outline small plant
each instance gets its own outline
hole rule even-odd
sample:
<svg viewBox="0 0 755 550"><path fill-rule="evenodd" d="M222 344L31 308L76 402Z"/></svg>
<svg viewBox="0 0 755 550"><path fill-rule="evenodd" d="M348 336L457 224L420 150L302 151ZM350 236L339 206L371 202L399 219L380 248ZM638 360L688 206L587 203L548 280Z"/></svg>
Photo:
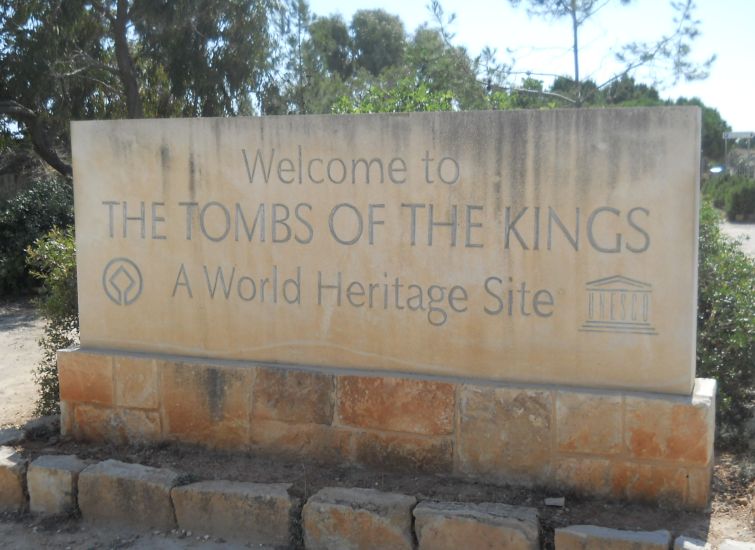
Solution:
<svg viewBox="0 0 755 550"><path fill-rule="evenodd" d="M40 311L46 322L43 336L38 343L43 351L43 357L34 374L34 379L39 389L39 396L35 413L45 415L59 412L59 388L56 355L57 351L78 343L78 335L79 321L78 317L75 244L73 226L65 229L54 229L43 237L37 239L27 250L27 260L31 275L42 282L41 296L38 302Z"/></svg>
<svg viewBox="0 0 755 550"><path fill-rule="evenodd" d="M744 253L738 243L724 236L719 227L719 215L709 202L705 201L702 206L700 216L697 363L697 376L715 378L718 382L717 409L717 433L719 446L735 449L747 446L747 423L752 416L755 399L755 262Z"/></svg>
<svg viewBox="0 0 755 550"><path fill-rule="evenodd" d="M37 239L43 236L54 227L64 227L73 224L73 194L70 184L61 178L50 177L38 180L30 187L11 200L0 204L0 296L20 293L30 288L35 283L29 272L25 259L25 249Z"/></svg>
<svg viewBox="0 0 755 550"><path fill-rule="evenodd" d="M727 175L711 178L703 185L703 194L712 201L713 206L724 211L729 221L742 221L755 220L755 180L737 176Z"/></svg>

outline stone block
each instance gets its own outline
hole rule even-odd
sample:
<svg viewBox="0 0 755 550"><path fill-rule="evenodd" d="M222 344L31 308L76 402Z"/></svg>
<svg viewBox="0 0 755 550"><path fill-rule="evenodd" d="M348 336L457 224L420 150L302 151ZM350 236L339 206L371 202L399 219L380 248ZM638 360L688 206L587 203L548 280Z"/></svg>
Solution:
<svg viewBox="0 0 755 550"><path fill-rule="evenodd" d="M108 460L88 467L80 473L78 487L78 502L83 518L93 523L122 525L165 530L176 528L176 522L170 493L172 488L178 484L181 475L168 469L158 469L136 464L129 464L113 460Z"/></svg>
<svg viewBox="0 0 755 550"><path fill-rule="evenodd" d="M27 508L26 491L26 476L28 461L21 454L11 447L4 446L0 446L0 512L18 512L23 511Z"/></svg>
<svg viewBox="0 0 755 550"><path fill-rule="evenodd" d="M187 442L199 443L209 447L232 449L242 449L248 447L251 410L251 391L255 369L172 362L158 362L163 416L163 429L166 436Z"/></svg>
<svg viewBox="0 0 755 550"><path fill-rule="evenodd" d="M254 419L250 427L250 439L251 447L266 451L294 457L306 457L314 460L330 462L346 462L352 460L352 433L347 430L320 424L305 424L281 422L270 420L258 420Z"/></svg>
<svg viewBox="0 0 755 550"><path fill-rule="evenodd" d="M34 513L48 515L69 514L77 508L77 490L79 474L88 465L83 461L72 455L47 455L38 458L32 462L28 469L27 481L30 504L30 511Z"/></svg>
<svg viewBox="0 0 755 550"><path fill-rule="evenodd" d="M67 401L60 401L60 434L65 437L73 435L74 419L75 404Z"/></svg>
<svg viewBox="0 0 755 550"><path fill-rule="evenodd" d="M62 350L57 353L57 363L60 387L60 400L107 405L111 405L113 401L113 379L112 356L85 352L78 350Z"/></svg>
<svg viewBox="0 0 755 550"><path fill-rule="evenodd" d="M545 477L550 467L552 432L552 396L551 391L513 388L497 388L466 385L461 387L460 406L460 425L458 439L458 466L461 472L504 481L517 480L524 482L533 482Z"/></svg>
<svg viewBox="0 0 755 550"><path fill-rule="evenodd" d="M673 550L712 550L711 545L704 541L697 539L687 537L683 536L679 536L674 540Z"/></svg>
<svg viewBox="0 0 755 550"><path fill-rule="evenodd" d="M23 441L26 437L26 431L16 428L5 428L0 430L0 446L12 446L17 445Z"/></svg>
<svg viewBox="0 0 755 550"><path fill-rule="evenodd" d="M365 431L353 433L354 459L357 463L378 468L391 470L451 473L453 469L453 442L451 438L425 436L395 433L382 433Z"/></svg>
<svg viewBox="0 0 755 550"><path fill-rule="evenodd" d="M455 385L444 382L403 378L378 377L340 376L338 380L338 423L354 427L428 435L450 435L454 430Z"/></svg>
<svg viewBox="0 0 755 550"><path fill-rule="evenodd" d="M415 528L420 550L455 550L461 548L502 548L514 550L535 550L539 549L539 523L536 509L532 508L510 506L505 504L492 503L422 502L414 508Z"/></svg>
<svg viewBox="0 0 755 550"><path fill-rule="evenodd" d="M114 359L115 405L122 407L144 409L156 409L158 405L158 383L155 359L121 356L116 356Z"/></svg>
<svg viewBox="0 0 755 550"><path fill-rule="evenodd" d="M244 543L287 546L291 543L292 531L292 521L299 506L299 501L288 494L289 484L264 484L224 481L206 481L173 488L172 497L179 528L202 534L208 534L228 539L243 541Z"/></svg>
<svg viewBox="0 0 755 550"><path fill-rule="evenodd" d="M656 464L641 464L625 462L616 462L612 468L612 493L614 497L623 498L633 501L639 501L651 503L660 503L671 508L679 508L685 506L688 482L686 470L670 466L664 466Z"/></svg>
<svg viewBox="0 0 755 550"><path fill-rule="evenodd" d="M87 405L76 405L74 412L74 419L72 433L77 439L89 441L107 441L119 444L134 443L141 444L161 440L161 422L159 413L155 411L148 411L136 409L117 409Z"/></svg>
<svg viewBox="0 0 755 550"><path fill-rule="evenodd" d="M556 395L556 426L558 450L562 452L596 455L613 455L622 452L622 397L618 395L609 395L585 392L558 391Z"/></svg>
<svg viewBox="0 0 755 550"><path fill-rule="evenodd" d="M668 550L671 543L671 533L665 530L651 531L629 531L612 529L589 525L577 525L555 529L555 550Z"/></svg>
<svg viewBox="0 0 755 550"><path fill-rule="evenodd" d="M332 423L333 417L335 385L334 376L322 373L275 368L258 368L254 385L252 412L254 420L260 419L302 423L323 424L328 425Z"/></svg>
<svg viewBox="0 0 755 550"><path fill-rule="evenodd" d="M375 549L413 549L412 524L412 510L417 500L411 496L368 489L324 488L310 498L303 508L302 518L304 541L306 549L340 550L368 548Z"/></svg>
<svg viewBox="0 0 755 550"><path fill-rule="evenodd" d="M552 479L550 483L557 487L574 491L581 494L598 495L605 496L611 493L611 479L612 466L609 459L581 457L579 458L562 458L555 461L552 471Z"/></svg>
<svg viewBox="0 0 755 550"><path fill-rule="evenodd" d="M689 398L681 397L627 395L625 399L625 442L631 456L640 459L657 459L702 466L708 465L712 461L715 426L715 398L716 384L714 380L697 378L693 395Z"/></svg>

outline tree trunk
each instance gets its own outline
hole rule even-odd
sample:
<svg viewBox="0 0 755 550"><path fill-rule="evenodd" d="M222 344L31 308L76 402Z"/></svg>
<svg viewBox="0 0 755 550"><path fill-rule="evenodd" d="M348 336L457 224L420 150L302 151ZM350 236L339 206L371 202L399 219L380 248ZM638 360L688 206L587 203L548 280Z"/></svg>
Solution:
<svg viewBox="0 0 755 550"><path fill-rule="evenodd" d="M579 72L579 58L578 35L579 22L577 15L577 0L571 0L571 9L570 9L572 21L573 39L574 76L576 87L576 105L580 107L582 102L581 91L581 84Z"/></svg>
<svg viewBox="0 0 755 550"><path fill-rule="evenodd" d="M128 7L128 0L117 0L116 16L111 21L113 28L115 50L119 76L123 86L126 97L127 112L129 118L140 118L144 117L134 65L129 49L127 35Z"/></svg>
<svg viewBox="0 0 755 550"><path fill-rule="evenodd" d="M43 120L37 113L15 101L9 100L4 100L0 102L0 115L4 115L24 125L31 136L33 146L36 153L50 166L58 172L70 180L72 176L72 167L61 159L52 146L47 127Z"/></svg>

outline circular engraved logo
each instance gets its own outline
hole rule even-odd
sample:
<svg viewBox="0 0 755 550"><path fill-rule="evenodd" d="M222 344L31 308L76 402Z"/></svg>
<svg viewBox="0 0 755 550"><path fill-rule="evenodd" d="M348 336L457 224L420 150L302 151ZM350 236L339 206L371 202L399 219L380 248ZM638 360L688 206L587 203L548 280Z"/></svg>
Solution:
<svg viewBox="0 0 755 550"><path fill-rule="evenodd" d="M122 257L115 258L108 262L103 272L102 281L105 292L109 299L117 305L129 305L135 302L141 294L143 286L143 281L141 273L137 265L131 260L127 258Z"/></svg>

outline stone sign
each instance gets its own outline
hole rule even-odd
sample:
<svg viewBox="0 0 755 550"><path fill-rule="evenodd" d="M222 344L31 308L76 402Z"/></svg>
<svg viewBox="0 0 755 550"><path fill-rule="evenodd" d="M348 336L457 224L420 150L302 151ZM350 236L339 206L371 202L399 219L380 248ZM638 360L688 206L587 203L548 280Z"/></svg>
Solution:
<svg viewBox="0 0 755 550"><path fill-rule="evenodd" d="M72 124L81 348L498 380L690 394L694 385L700 113L695 107L645 109L536 111L76 122Z"/></svg>

